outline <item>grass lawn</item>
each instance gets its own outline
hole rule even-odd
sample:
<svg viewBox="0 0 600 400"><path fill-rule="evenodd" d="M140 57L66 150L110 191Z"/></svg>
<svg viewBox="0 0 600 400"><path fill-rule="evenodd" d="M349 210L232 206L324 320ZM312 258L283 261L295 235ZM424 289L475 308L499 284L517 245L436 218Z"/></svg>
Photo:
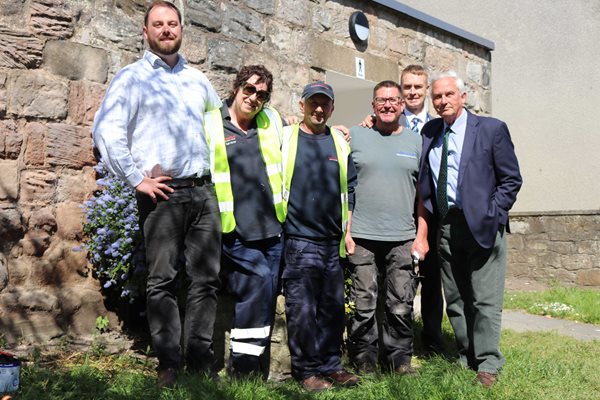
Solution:
<svg viewBox="0 0 600 400"><path fill-rule="evenodd" d="M550 289L539 292L510 292L505 295L504 307L507 309L516 309L523 310L529 313L539 315L547 315L552 317L568 319L581 322L595 324L600 324L600 290L569 287L552 286Z"/></svg>
<svg viewBox="0 0 600 400"><path fill-rule="evenodd" d="M361 385L353 389L340 389L317 394L306 393L295 381L282 382L235 381L225 377L217 384L195 376L181 376L175 389L161 391L156 388L153 363L143 356L135 357L130 353L115 356L103 355L97 351L66 356L56 359L45 359L42 355L34 362L25 363L21 375L21 388L14 398L21 400L68 399L120 399L200 399L270 400L283 399L378 399L466 400L471 399L522 399L526 400L549 399L565 400L576 399L587 400L600 398L600 342L584 342L550 333L516 333L507 331L502 334L501 347L508 361L496 386L489 390L474 384L475 373L461 368L454 364L452 358L415 359L420 366L420 375L416 377L401 377L385 374L364 377Z"/></svg>

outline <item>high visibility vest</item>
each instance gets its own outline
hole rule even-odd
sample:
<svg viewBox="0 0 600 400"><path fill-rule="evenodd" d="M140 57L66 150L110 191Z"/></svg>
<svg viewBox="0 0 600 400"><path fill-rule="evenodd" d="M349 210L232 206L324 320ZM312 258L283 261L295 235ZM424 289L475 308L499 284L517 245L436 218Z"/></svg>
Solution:
<svg viewBox="0 0 600 400"><path fill-rule="evenodd" d="M347 169L347 164L350 151L350 147L344 138L343 134L337 130L331 129L331 133L334 143L338 160L339 172L340 191L341 195L340 204L342 212L342 219L341 223L342 237L340 245L340 257L346 257L345 244L345 236L347 228L348 218L348 192ZM296 159L298 141L299 123L293 125L284 127L283 144L282 142L283 176L284 181L283 202L286 213L289 199L291 185Z"/></svg>
<svg viewBox="0 0 600 400"><path fill-rule="evenodd" d="M219 206L223 234L231 232L237 227L234 215L234 201L231 183L230 169L227 155L222 115L219 108L205 113L204 118L204 130L210 150L210 168ZM256 116L259 145L271 189L275 211L278 221L282 223L285 221L286 211L282 201L281 141L282 123L279 114L273 109L264 109L260 112Z"/></svg>

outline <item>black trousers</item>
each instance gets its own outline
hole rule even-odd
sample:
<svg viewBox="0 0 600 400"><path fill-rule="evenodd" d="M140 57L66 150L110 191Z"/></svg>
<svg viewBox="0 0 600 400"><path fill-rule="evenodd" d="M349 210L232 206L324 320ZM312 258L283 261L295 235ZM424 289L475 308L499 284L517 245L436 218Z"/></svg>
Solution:
<svg viewBox="0 0 600 400"><path fill-rule="evenodd" d="M190 370L208 371L212 367L214 358L212 340L217 300L216 292L219 287L219 278L221 243L221 230L220 217L214 187L210 182L199 186L177 189L169 195L169 200L159 200L155 205L146 194L137 194L140 223L144 236L149 273L147 283L147 314L153 346L159 361L159 369L183 367L184 362ZM178 304L178 274L182 270L186 273L188 283L184 322L182 326ZM180 344L183 330L183 346Z"/></svg>

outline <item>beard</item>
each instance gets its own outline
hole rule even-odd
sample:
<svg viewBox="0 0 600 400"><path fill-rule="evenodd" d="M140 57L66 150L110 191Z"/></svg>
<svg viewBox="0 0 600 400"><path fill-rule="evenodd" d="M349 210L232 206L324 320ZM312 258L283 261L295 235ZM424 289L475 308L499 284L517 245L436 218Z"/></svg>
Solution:
<svg viewBox="0 0 600 400"><path fill-rule="evenodd" d="M152 39L148 38L148 44L150 49L155 53L161 55L172 55L178 52L181 46L182 38L183 37L179 36L172 40L168 40Z"/></svg>

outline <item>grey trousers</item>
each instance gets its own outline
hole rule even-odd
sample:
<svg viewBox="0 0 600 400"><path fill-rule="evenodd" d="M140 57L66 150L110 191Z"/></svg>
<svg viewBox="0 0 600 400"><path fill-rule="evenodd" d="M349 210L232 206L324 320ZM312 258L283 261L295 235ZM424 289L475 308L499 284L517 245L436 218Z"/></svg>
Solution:
<svg viewBox="0 0 600 400"><path fill-rule="evenodd" d="M216 292L220 285L219 278L221 243L221 227L219 211L213 184L207 183L201 186L178 189L169 195L169 200L159 200L155 205L147 195L138 194L137 198L146 249L146 256L149 272L147 283L147 314L153 346L159 361L159 369L181 367L185 363L190 370L208 371L213 365L213 353L212 340L217 300ZM184 269L188 284L183 331L183 348L181 344L182 328L178 303L178 276L180 269Z"/></svg>
<svg viewBox="0 0 600 400"><path fill-rule="evenodd" d="M357 365L364 363L375 365L380 357L390 367L394 368L404 364L409 364L412 356L414 339L412 313L417 284L410 253L413 241L393 242L374 241L355 238L356 247L355 254L348 257L352 281L351 298L355 305L355 310L349 322L349 349L352 362ZM385 303L378 306L378 297ZM379 341L380 334L382 345L380 350Z"/></svg>
<svg viewBox="0 0 600 400"><path fill-rule="evenodd" d="M440 240L439 250L442 272L442 282L447 306L446 311L454 332L460 363L479 372L497 373L506 361L499 349L506 263L506 240L503 230L498 232L493 248L488 249L482 248L474 239L462 214L446 217L440 227Z"/></svg>

